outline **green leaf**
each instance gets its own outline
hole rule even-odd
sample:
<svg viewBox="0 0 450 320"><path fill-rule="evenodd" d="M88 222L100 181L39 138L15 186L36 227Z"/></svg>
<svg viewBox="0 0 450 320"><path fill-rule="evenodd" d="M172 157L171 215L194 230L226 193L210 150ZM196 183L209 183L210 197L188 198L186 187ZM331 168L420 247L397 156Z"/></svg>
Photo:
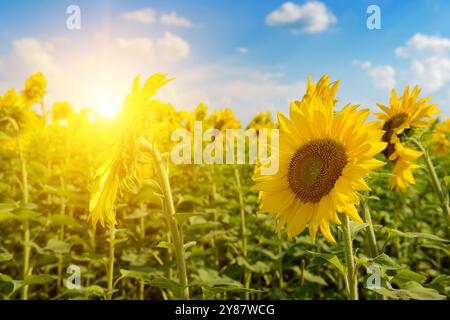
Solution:
<svg viewBox="0 0 450 320"><path fill-rule="evenodd" d="M163 248L171 250L174 250L174 245L165 241L161 241L155 246L158 248Z"/></svg>
<svg viewBox="0 0 450 320"><path fill-rule="evenodd" d="M450 241L439 237L432 234L416 232L403 232L396 229L388 228L389 227L384 227L383 226L382 231L388 232L389 238L401 237L406 238L419 238L431 240L441 242L448 242Z"/></svg>
<svg viewBox="0 0 450 320"><path fill-rule="evenodd" d="M9 220L15 219L15 214L14 214L10 212L1 212L0 210L0 222L6 221Z"/></svg>
<svg viewBox="0 0 450 320"><path fill-rule="evenodd" d="M3 213L11 212L17 209L17 205L14 203L0 203L0 214Z"/></svg>
<svg viewBox="0 0 450 320"><path fill-rule="evenodd" d="M193 275L194 280L190 285L198 285L206 287L224 286L243 287L241 283L225 275L220 275L217 270L207 269L199 269L197 275Z"/></svg>
<svg viewBox="0 0 450 320"><path fill-rule="evenodd" d="M132 213L125 216L126 221L127 220L138 219L143 218L149 215L149 211L145 210L137 209L132 212Z"/></svg>
<svg viewBox="0 0 450 320"><path fill-rule="evenodd" d="M333 265L340 271L342 275L345 275L345 267L340 260L336 255L323 253L318 253L310 251L306 251L314 255L327 261Z"/></svg>
<svg viewBox="0 0 450 320"><path fill-rule="evenodd" d="M12 260L13 256L12 254L8 253L0 253L0 262L8 261Z"/></svg>
<svg viewBox="0 0 450 320"><path fill-rule="evenodd" d="M82 287L79 289L67 289L64 294L69 294L76 293L82 295L84 295L102 297L106 295L106 290L103 288L97 285L93 285L86 287Z"/></svg>
<svg viewBox="0 0 450 320"><path fill-rule="evenodd" d="M21 210L18 210L15 215L15 219L18 220L35 219L41 216L41 214L37 212L31 210L25 209Z"/></svg>
<svg viewBox="0 0 450 320"><path fill-rule="evenodd" d="M422 285L418 283L413 281L409 281L403 285L401 289L386 288L370 289L382 295L395 299L403 299L426 300L441 300L446 299L446 296L440 294L435 290L430 288L426 288L422 286Z"/></svg>
<svg viewBox="0 0 450 320"><path fill-rule="evenodd" d="M195 241L191 241L187 243L186 243L183 245L183 249L186 250L191 247L196 245L198 243Z"/></svg>
<svg viewBox="0 0 450 320"><path fill-rule="evenodd" d="M319 284L320 285L327 286L327 282L321 277L317 275L315 275L311 273L307 270L304 270L304 271L303 275L305 280L310 282Z"/></svg>
<svg viewBox="0 0 450 320"><path fill-rule="evenodd" d="M55 280L53 276L46 274L43 274L39 275L31 275L25 276L25 277L24 281L21 281L21 285L39 285L51 283Z"/></svg>
<svg viewBox="0 0 450 320"><path fill-rule="evenodd" d="M365 223L360 223L352 221L350 221L350 230L352 239L354 239L359 232L369 226L369 224Z"/></svg>
<svg viewBox="0 0 450 320"><path fill-rule="evenodd" d="M190 218L194 216L204 216L204 213L196 212L177 212L175 215L175 219L177 220L178 224L182 224L184 223Z"/></svg>
<svg viewBox="0 0 450 320"><path fill-rule="evenodd" d="M271 270L270 266L265 263L262 261L258 261L254 264L249 263L244 257L239 256L236 260L238 265L242 267L244 267L253 272L256 273L262 274L267 273Z"/></svg>
<svg viewBox="0 0 450 320"><path fill-rule="evenodd" d="M391 281L391 282L396 284L400 287L405 283L410 281L414 281L419 283L423 283L426 279L426 277L410 270L400 270Z"/></svg>
<svg viewBox="0 0 450 320"><path fill-rule="evenodd" d="M401 269L402 267L393 260L387 255L383 253L384 254L381 254L372 260L373 263L387 270L392 270Z"/></svg>
<svg viewBox="0 0 450 320"><path fill-rule="evenodd" d="M53 239L49 239L45 248L43 249L59 254L69 253L72 245L70 244L55 238L51 238Z"/></svg>
<svg viewBox="0 0 450 320"><path fill-rule="evenodd" d="M73 227L79 227L81 226L79 222L74 218L68 215L56 214L55 215L51 215L49 218L49 223L52 225L63 225Z"/></svg>
<svg viewBox="0 0 450 320"><path fill-rule="evenodd" d="M146 272L136 271L132 270L120 269L120 273L123 278L132 278L144 281L145 280L150 280L149 274Z"/></svg>
<svg viewBox="0 0 450 320"><path fill-rule="evenodd" d="M444 178L444 182L448 190L450 190L450 176L445 176Z"/></svg>

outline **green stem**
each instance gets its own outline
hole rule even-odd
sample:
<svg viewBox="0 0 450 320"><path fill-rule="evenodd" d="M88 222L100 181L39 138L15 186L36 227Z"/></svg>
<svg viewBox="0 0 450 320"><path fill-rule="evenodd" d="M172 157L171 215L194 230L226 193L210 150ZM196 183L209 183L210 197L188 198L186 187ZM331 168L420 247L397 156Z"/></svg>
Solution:
<svg viewBox="0 0 450 320"><path fill-rule="evenodd" d="M238 193L240 213L241 231L242 249L242 253L245 258L247 258L248 249L247 248L247 235L246 226L245 207L244 198L242 193L242 189L239 171L236 167L234 170L237 189ZM251 276L251 272L245 268L244 271L244 284L246 289L249 289L250 285ZM245 292L244 296L246 300L250 300L250 296L249 292Z"/></svg>
<svg viewBox="0 0 450 320"><path fill-rule="evenodd" d="M247 245L246 228L245 209L244 200L241 188L240 176L238 168L235 168L234 172L235 174L236 183L238 190L239 201L241 226L241 231L242 249L244 257L248 256L247 255Z"/></svg>
<svg viewBox="0 0 450 320"><path fill-rule="evenodd" d="M115 226L112 224L110 224L109 231L109 256L108 261L107 278L108 300L112 300L113 296L113 278L114 270L115 248Z"/></svg>
<svg viewBox="0 0 450 320"><path fill-rule="evenodd" d="M364 217L365 220L368 225L368 238L370 254L370 257L373 258L378 257L379 253L377 242L374 230L373 225L372 219L369 206L368 204L368 200L362 200L362 204L361 205Z"/></svg>
<svg viewBox="0 0 450 320"><path fill-rule="evenodd" d="M62 278L63 260L63 256L61 253L58 258L57 279L57 294L58 292L59 294L62 283ZM66 209L65 188L65 181L63 176L60 177L61 188L63 192L63 194L61 198L61 205L60 212L63 217L65 214ZM60 240L64 242L65 228L63 223L60 227Z"/></svg>
<svg viewBox="0 0 450 320"><path fill-rule="evenodd" d="M345 253L346 267L346 279L348 295L350 300L358 300L358 291L355 262L353 253L353 249L351 235L349 218L345 213L342 216L343 223L342 221L342 227Z"/></svg>
<svg viewBox="0 0 450 320"><path fill-rule="evenodd" d="M17 137L17 143L20 163L21 165L22 189L23 199L23 206L25 209L29 201L28 176L25 157L22 145L19 134ZM31 251L30 242L30 232L29 219L25 219L23 223L23 228L24 232L23 237L23 247L24 251L23 262L23 279L30 274L30 255ZM23 286L21 294L22 300L28 300L28 285Z"/></svg>
<svg viewBox="0 0 450 320"><path fill-rule="evenodd" d="M182 230L178 225L176 218L176 213L173 200L169 177L169 175L163 162L160 152L151 144L145 139L141 137L140 142L144 150L149 152L153 159L164 197L166 216L174 244L175 253L177 264L180 287L181 299L185 300L189 300L189 292L186 263L183 239Z"/></svg>
<svg viewBox="0 0 450 320"><path fill-rule="evenodd" d="M446 217L447 221L447 232L450 237L450 216L449 197L446 191L446 189L441 183L437 174L430 155L421 142L411 137L411 141L413 141L423 153L428 172L430 176L432 182L433 188L438 197L440 201L441 207Z"/></svg>

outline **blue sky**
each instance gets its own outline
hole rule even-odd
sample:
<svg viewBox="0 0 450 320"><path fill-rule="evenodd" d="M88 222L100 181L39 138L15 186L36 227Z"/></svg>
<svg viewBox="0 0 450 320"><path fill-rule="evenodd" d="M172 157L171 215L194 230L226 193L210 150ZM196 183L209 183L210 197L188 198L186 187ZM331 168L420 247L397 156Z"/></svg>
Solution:
<svg viewBox="0 0 450 320"><path fill-rule="evenodd" d="M4 2L0 3L0 92L14 86L19 89L28 75L42 70L47 76L49 85L48 103L68 99L76 108L93 107L101 111L118 109L135 76L139 73L146 77L155 72L167 72L177 79L160 93L161 99L173 103L176 107L193 109L197 103L204 102L212 109L231 106L242 120L247 121L257 112L269 110L287 112L289 101L302 96L308 74L316 80L324 73L342 81L338 95L342 104L351 102L372 108L376 102L387 103L392 85L401 92L406 84L420 84L425 94L432 95L446 115L450 115L450 3L444 0L382 1L244 1L240 3L233 1L192 0L188 1L80 1L29 1ZM373 3L381 8L381 30L370 30L366 27L367 7ZM66 29L67 9L73 3L81 8L81 30Z"/></svg>

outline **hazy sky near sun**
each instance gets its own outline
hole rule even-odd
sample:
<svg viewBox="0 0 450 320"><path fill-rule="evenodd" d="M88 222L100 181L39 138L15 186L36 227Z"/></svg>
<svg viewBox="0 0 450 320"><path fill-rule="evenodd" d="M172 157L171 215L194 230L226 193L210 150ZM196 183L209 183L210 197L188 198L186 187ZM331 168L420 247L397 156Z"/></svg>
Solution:
<svg viewBox="0 0 450 320"><path fill-rule="evenodd" d="M291 1L252 0L236 1L190 0L138 1L75 0L67 1L43 0L39 1L1 1L0 6L0 94L12 86L20 90L27 76L38 71L44 72L48 80L47 104L67 100L77 108L102 106L114 109L119 108L136 75L148 76L156 72L168 73L177 79L165 87L158 96L178 108L193 109L200 102L207 104L211 110L230 106L243 121L247 121L258 112L269 110L286 112L290 101L303 95L308 74L315 80L325 73L342 82L338 94L341 105L350 102L373 108L376 102L388 103L390 88L394 87L401 91L406 84L419 84L425 94L432 95L446 116L450 114L450 2L445 0L379 1ZM66 8L73 3L81 8L81 30L66 29ZM381 30L370 30L366 27L367 7L376 3L381 9Z"/></svg>

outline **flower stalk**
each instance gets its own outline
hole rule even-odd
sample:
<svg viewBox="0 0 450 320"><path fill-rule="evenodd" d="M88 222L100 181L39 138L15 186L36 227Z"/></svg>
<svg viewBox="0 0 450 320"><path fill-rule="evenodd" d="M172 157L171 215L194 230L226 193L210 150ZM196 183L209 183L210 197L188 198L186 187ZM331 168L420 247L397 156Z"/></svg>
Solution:
<svg viewBox="0 0 450 320"><path fill-rule="evenodd" d="M157 174L163 194L165 211L168 224L174 246L178 272L180 288L180 298L187 301L190 297L188 283L186 262L182 230L176 219L176 212L173 200L169 177L167 170L164 164L160 153L155 146L150 143L144 138L140 138L139 141L143 150L149 153L154 163Z"/></svg>
<svg viewBox="0 0 450 320"><path fill-rule="evenodd" d="M369 202L369 199L362 199L361 202L361 206L363 214L365 221L368 225L368 228L367 237L369 245L370 257L373 258L377 257L379 255L379 251L373 225L372 219L368 202Z"/></svg>
<svg viewBox="0 0 450 320"><path fill-rule="evenodd" d="M115 232L116 232L114 224L111 223L109 227L109 255L108 259L107 276L107 284L108 294L107 296L108 300L112 300L113 296L114 285L113 280L114 271L115 249Z"/></svg>
<svg viewBox="0 0 450 320"><path fill-rule="evenodd" d="M447 223L447 233L450 237L450 214L449 197L446 189L441 182L437 174L436 170L429 153L420 141L411 137L410 140L416 144L419 149L423 154L428 172L431 179L432 185L435 192L438 197L442 209L446 217Z"/></svg>
<svg viewBox="0 0 450 320"><path fill-rule="evenodd" d="M355 261L354 257L349 218L347 214L342 214L342 226L344 245L344 249L346 264L346 276L347 292L350 300L358 300L358 290Z"/></svg>

